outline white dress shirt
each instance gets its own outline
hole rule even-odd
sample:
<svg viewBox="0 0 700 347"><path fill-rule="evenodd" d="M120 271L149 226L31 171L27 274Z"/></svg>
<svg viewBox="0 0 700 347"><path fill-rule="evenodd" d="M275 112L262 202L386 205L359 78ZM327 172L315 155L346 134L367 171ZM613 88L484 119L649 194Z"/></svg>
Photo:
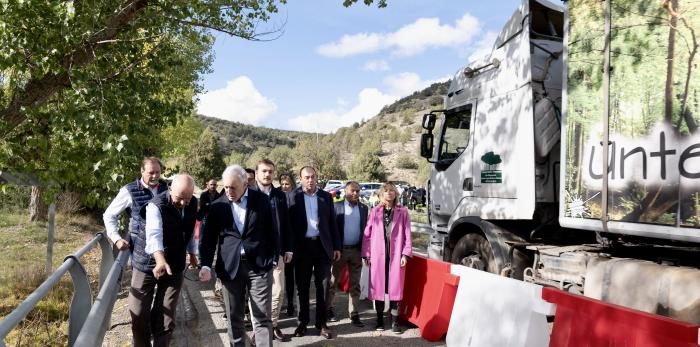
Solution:
<svg viewBox="0 0 700 347"><path fill-rule="evenodd" d="M118 223L119 215L128 208L131 208L132 204L131 196L125 185L119 191L117 195L103 214L103 221L106 229L107 235L112 242L115 243L121 239L123 239L119 232L119 227ZM152 188L145 183L142 178L139 180L141 185L149 189L154 197L158 194L158 187Z"/></svg>
<svg viewBox="0 0 700 347"><path fill-rule="evenodd" d="M146 207L146 223L145 227L146 233L146 245L145 250L147 254L152 254L158 251L164 251L163 242L163 232L162 217L159 208L152 203L148 203ZM187 244L187 253L194 254L195 252L194 232ZM180 210L181 218L184 218L184 209Z"/></svg>

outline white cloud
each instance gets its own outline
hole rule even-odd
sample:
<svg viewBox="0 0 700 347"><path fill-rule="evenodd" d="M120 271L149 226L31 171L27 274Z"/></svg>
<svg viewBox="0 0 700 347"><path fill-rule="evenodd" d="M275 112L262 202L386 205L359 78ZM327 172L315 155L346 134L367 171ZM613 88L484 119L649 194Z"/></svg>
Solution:
<svg viewBox="0 0 700 347"><path fill-rule="evenodd" d="M349 35L345 35L337 42L327 43L322 45L317 48L318 53L324 56L337 58L347 56L366 53L371 53L380 49L382 44L383 39L381 34L371 33L359 33L361 34Z"/></svg>
<svg viewBox="0 0 700 347"><path fill-rule="evenodd" d="M481 25L478 19L466 12L463 17L456 21L453 25L447 24L441 24L439 18L420 18L412 23L406 25L391 33L361 33L353 35L344 35L340 40L324 44L317 48L317 52L325 57L339 58L354 55L376 52L380 50L391 50L392 55L401 56L410 56L418 54L430 48L449 47L457 47L471 41L475 35L480 32Z"/></svg>
<svg viewBox="0 0 700 347"><path fill-rule="evenodd" d="M350 126L355 122L359 122L363 119L368 119L374 116L386 105L391 103L397 99L395 96L385 94L375 88L364 88L358 95L358 104L348 110L344 106L339 104L335 109L319 111L310 113L292 118L288 120L288 125L290 129L299 131L329 133L341 127Z"/></svg>
<svg viewBox="0 0 700 347"><path fill-rule="evenodd" d="M383 81L388 88L388 92L383 92L376 88L364 88L359 92L357 104L351 108L347 109L347 103L342 99L338 99L338 103L334 109L318 111L295 117L288 120L288 129L309 132L330 133L341 127L350 126L354 123L369 119L377 115L382 108L403 97L423 89L431 84L448 80L451 76L445 76L432 80L422 80L418 74L411 72L405 72L385 77Z"/></svg>
<svg viewBox="0 0 700 347"><path fill-rule="evenodd" d="M489 31L484 34L474 47L471 53L468 57L468 61L471 62L482 58L490 53L491 53L494 43L498 35L499 34L493 31Z"/></svg>
<svg viewBox="0 0 700 347"><path fill-rule="evenodd" d="M390 67L388 63L384 60L379 59L381 60L370 60L365 63L362 69L366 71L378 72L381 71L386 71L390 70Z"/></svg>
<svg viewBox="0 0 700 347"><path fill-rule="evenodd" d="M252 81L247 76L240 76L232 80L229 80L225 88L210 91L199 96L198 113L212 117L254 125L261 125L266 118L277 110L277 105L271 100L260 93L255 87Z"/></svg>
<svg viewBox="0 0 700 347"><path fill-rule="evenodd" d="M396 96L399 98L409 95L416 91L419 91L437 82L443 82L449 79L451 76L444 76L437 79L429 80L422 80L418 74L411 72L405 72L385 77L383 81L389 88L389 93Z"/></svg>

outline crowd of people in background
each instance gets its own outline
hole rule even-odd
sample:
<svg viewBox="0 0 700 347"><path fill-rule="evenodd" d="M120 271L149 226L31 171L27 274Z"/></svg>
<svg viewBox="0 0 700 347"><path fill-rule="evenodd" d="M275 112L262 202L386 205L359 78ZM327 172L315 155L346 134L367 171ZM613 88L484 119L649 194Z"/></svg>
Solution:
<svg viewBox="0 0 700 347"><path fill-rule="evenodd" d="M313 323L319 336L330 340L334 335L327 323L338 321L334 304L339 278L347 266L349 277L348 315L352 325L361 328L365 326L359 316L360 276L363 265L369 268L368 298L374 301L377 316L373 329L384 330L388 325L393 333L401 334L402 330L398 323L398 313L403 294L405 266L412 255L409 213L404 204L409 202L394 184L386 182L370 198L370 207L360 200L360 183L349 180L343 188L343 194L332 194L320 189L316 169L310 165L299 169L299 188L292 173L279 174L277 188L273 183L276 173L275 163L267 159L260 160L253 170L237 165L228 166L221 174L223 189L219 190L217 177L201 183L206 187L197 200L193 195L196 182L185 173L174 176L170 185L161 179L161 163L157 158L147 157L142 160L140 177L122 188L103 215L108 235L118 250L131 249L133 269L128 301L131 318L134 346L168 346L175 326L175 313L186 267L199 268L199 280L207 282L216 277L221 289L228 326L227 331L231 346L245 346L246 320L250 319L253 331L250 341L256 346L271 346L273 340L288 341L290 337L283 334L277 325L282 308L286 303L286 315L298 317L294 337L305 336L312 321L310 313L310 290L312 278L316 302ZM129 225L125 237L119 233L118 218L124 211L128 213ZM195 225L199 220L199 246L195 241ZM389 302L389 316L384 318L385 300ZM300 307L295 307L295 293Z"/></svg>

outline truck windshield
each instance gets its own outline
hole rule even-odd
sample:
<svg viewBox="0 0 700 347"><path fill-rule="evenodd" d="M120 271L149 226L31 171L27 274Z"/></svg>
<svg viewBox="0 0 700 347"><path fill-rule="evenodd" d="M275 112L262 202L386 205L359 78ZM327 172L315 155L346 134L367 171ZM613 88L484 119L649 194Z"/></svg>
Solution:
<svg viewBox="0 0 700 347"><path fill-rule="evenodd" d="M454 160L467 148L469 140L470 130L471 107L467 108L454 113L446 113L444 122L443 133L441 140L438 160Z"/></svg>

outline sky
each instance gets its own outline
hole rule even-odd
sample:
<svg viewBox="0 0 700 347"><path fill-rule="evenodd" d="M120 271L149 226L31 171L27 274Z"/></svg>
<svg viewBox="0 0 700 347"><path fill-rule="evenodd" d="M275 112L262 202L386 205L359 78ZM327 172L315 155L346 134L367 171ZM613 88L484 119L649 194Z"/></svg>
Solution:
<svg viewBox="0 0 700 347"><path fill-rule="evenodd" d="M215 32L214 59L211 73L202 76L204 92L198 96L198 112L204 115L259 126L288 130L328 133L375 116L384 106L438 81L445 81L472 59L489 53L498 32L521 2L514 0L432 0L389 0L386 8L379 9L376 5L366 6L361 1L348 8L342 7L342 0L289 0L270 21L259 26L257 31L264 32L281 28L275 39L267 41L249 41Z"/></svg>

